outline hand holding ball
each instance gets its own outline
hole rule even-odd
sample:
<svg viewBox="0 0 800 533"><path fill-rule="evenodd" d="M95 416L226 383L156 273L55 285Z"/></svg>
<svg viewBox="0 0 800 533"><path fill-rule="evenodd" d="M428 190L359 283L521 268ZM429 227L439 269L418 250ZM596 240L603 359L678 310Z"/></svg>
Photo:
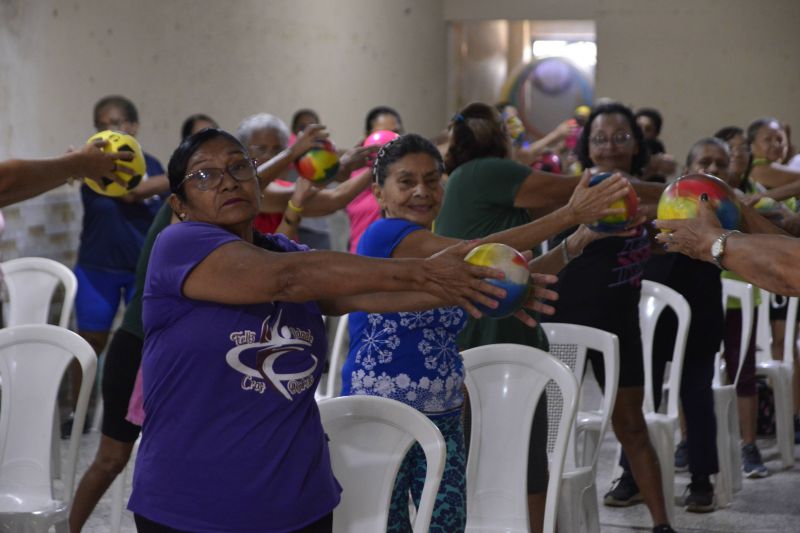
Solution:
<svg viewBox="0 0 800 533"><path fill-rule="evenodd" d="M114 170L114 175L126 184L124 186L109 178L101 178L103 187L95 181L90 179L85 180L86 185L95 192L102 195L113 197L120 197L126 194L140 183L146 172L146 165L143 152L140 145L136 139L130 135L112 130L107 130L96 133L88 139L87 144L100 140L107 142L101 149L105 152L130 152L134 154L132 161L116 160L116 168L125 168L131 172Z"/></svg>
<svg viewBox="0 0 800 533"><path fill-rule="evenodd" d="M591 230L603 233L613 233L625 230L631 222L635 220L638 208L638 196L632 187L629 187L627 195L622 198L611 203L608 207L611 209L623 209L624 211L619 214L609 215L587 225ZM589 187L593 187L612 176L610 172L593 175L589 182Z"/></svg>
<svg viewBox="0 0 800 533"><path fill-rule="evenodd" d="M739 205L731 188L719 178L708 174L695 173L680 177L663 191L657 209L657 218L663 220L696 218L700 197L703 193L707 194L709 203L723 228L731 230L738 229L741 216Z"/></svg>
<svg viewBox="0 0 800 533"><path fill-rule="evenodd" d="M487 243L476 247L465 257L465 261L473 265L491 267L502 271L505 275L504 279L486 279L487 282L505 290L507 294L505 298L500 300L497 308L491 309L476 303L477 308L486 315L493 318L503 318L511 315L519 309L527 300L530 289L530 274L525 257L513 248L503 244L493 243Z"/></svg>
<svg viewBox="0 0 800 533"><path fill-rule="evenodd" d="M339 169L339 158L334 146L330 141L324 140L319 142L298 159L295 163L296 168L300 176L310 181L317 186L321 186L326 184L335 178Z"/></svg>

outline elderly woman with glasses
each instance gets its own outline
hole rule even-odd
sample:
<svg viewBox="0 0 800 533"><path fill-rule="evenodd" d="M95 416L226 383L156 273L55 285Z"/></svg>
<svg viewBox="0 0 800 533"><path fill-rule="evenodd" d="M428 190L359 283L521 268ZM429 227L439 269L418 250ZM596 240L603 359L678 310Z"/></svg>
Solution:
<svg viewBox="0 0 800 533"><path fill-rule="evenodd" d="M496 109L481 103L473 103L462 109L451 121L450 142L444 165L449 175L445 197L435 227L436 233L451 237L473 239L529 223L532 215L543 220L545 216L566 204L579 182L579 178L555 175L530 169L511 160L510 138ZM559 273L559 289L569 291L567 305L601 317L613 314L618 320L639 322L637 315L616 316L621 306L616 294L634 298L627 293L637 288L609 289L611 294L604 294L605 284L613 284L620 273L617 253L629 250L635 253L618 258L628 259L633 275L637 274L636 247L628 248L628 244L639 243L641 231L635 231L636 236L603 238L583 247L579 234L573 233L557 247L566 265ZM529 450L527 490L531 531L540 531L543 523L547 477L546 434L546 405L540 401L535 415ZM548 343L542 329L521 328L517 322L509 319L495 320L470 320L458 338L461 349L493 343L508 342L524 344L548 350ZM608 164L603 170L620 170L630 172L631 147L636 147L631 129L595 129L591 133L596 156L602 151ZM663 186L649 183L633 183L634 187L644 200L652 202L658 198ZM655 514L656 524L665 524L666 518L662 500L659 514ZM647 435L642 416L640 394L637 408L645 440ZM557 314L564 311L564 299L561 295L555 305ZM584 146L588 141L590 127L584 128ZM638 358L641 369L641 351L639 343ZM621 152L627 153L627 158L617 156ZM585 168L595 166L583 161ZM616 423L626 422L618 416Z"/></svg>
<svg viewBox="0 0 800 533"><path fill-rule="evenodd" d="M332 473L327 444L314 397L327 347L321 314L339 314L358 309L374 313L458 305L479 316L473 301L492 306L505 294L482 279L501 276L496 270L471 266L461 259L473 244L461 243L430 259L374 259L332 252L309 252L280 235L267 237L252 230L252 220L259 210L260 190L254 166L236 138L221 130L207 129L184 140L171 158L168 169L171 190L170 205L181 221L163 230L153 246L143 297L145 340L142 366L145 419L130 508L134 511L139 531L250 531L254 532L329 531L341 490Z"/></svg>
<svg viewBox="0 0 800 533"><path fill-rule="evenodd" d="M264 189L260 212L255 219L255 228L262 233L282 233L315 249L327 249L331 247L327 221L322 217L344 208L358 195L367 188L371 181L368 173L348 181L351 172L367 163L369 155L378 147L354 147L342 154L337 179L341 183L333 189L316 189L307 180L297 179L295 185L286 180L292 172L291 164L313 147L315 143L329 137L324 126L317 124L308 125L294 137L294 142L290 142L290 130L282 120L272 114L258 113L245 118L238 127L237 136L258 166L261 184ZM276 188L269 187L271 182L275 182Z"/></svg>

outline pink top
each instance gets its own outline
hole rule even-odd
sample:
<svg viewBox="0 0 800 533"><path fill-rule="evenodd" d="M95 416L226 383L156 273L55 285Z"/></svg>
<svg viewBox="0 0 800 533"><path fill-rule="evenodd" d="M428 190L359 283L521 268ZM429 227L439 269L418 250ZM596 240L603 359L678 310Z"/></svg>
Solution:
<svg viewBox="0 0 800 533"><path fill-rule="evenodd" d="M362 235L369 225L381 217L381 209L374 196L370 187L368 187L360 193L347 205L346 210L350 224L350 242L349 249L350 253L356 253L358 243ZM360 175L364 172L370 171L366 168L362 171L356 171L351 175L351 179Z"/></svg>

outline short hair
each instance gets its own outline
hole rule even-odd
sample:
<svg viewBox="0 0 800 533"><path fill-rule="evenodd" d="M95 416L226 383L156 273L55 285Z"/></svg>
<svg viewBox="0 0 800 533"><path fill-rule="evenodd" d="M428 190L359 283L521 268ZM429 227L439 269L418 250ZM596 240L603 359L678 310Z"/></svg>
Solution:
<svg viewBox="0 0 800 533"><path fill-rule="evenodd" d="M247 117L241 121L237 129L237 136L241 144L247 146L255 132L261 130L266 130L275 131L284 146L288 145L290 134L289 128L281 119L273 115L266 113L259 113Z"/></svg>
<svg viewBox="0 0 800 533"><path fill-rule="evenodd" d="M697 157L697 153L700 148L707 146L715 146L721 149L727 154L730 152L728 144L723 140L715 136L713 137L706 137L699 140L693 144L688 152L685 165L686 169L688 170L694 162Z"/></svg>
<svg viewBox="0 0 800 533"><path fill-rule="evenodd" d="M441 174L444 170L444 165L441 154L433 143L420 135L411 133L401 136L389 142L382 146L377 155L373 168L373 174L374 180L378 185L383 186L388 175L388 168L393 164L408 155L421 153L426 154L432 157L436 163L437 169Z"/></svg>
<svg viewBox="0 0 800 533"><path fill-rule="evenodd" d="M204 121L209 122L213 125L210 127L218 128L219 126L216 121L207 115L201 113L197 113L192 115L185 119L182 125L181 130L181 139L184 139L191 135L195 124L198 121Z"/></svg>
<svg viewBox="0 0 800 533"><path fill-rule="evenodd" d="M177 196L185 200L185 191L180 187L185 177L189 160L202 145L211 140L218 138L223 138L238 146L246 155L247 151L239 140L231 134L223 130L216 128L206 128L184 139L173 153L169 160L167 173L171 192Z"/></svg>
<svg viewBox="0 0 800 533"><path fill-rule="evenodd" d="M631 174L636 175L640 175L649 158L649 153L647 147L644 143L643 134L641 129L636 122L634 115L630 108L618 102L609 102L594 107L582 130L577 147L577 154L580 162L584 169L594 166L594 164L589 154L589 139L591 131L591 126L593 122L599 115L608 114L620 114L626 119L632 132L634 141L638 147L638 151L633 157L631 165Z"/></svg>
<svg viewBox="0 0 800 533"><path fill-rule="evenodd" d="M298 128L298 124L300 120L303 116L308 115L313 117L315 123L319 124L320 120L319 115L313 110L309 108L304 108L296 111L293 115L291 121L291 131L296 134L299 133Z"/></svg>
<svg viewBox="0 0 800 533"><path fill-rule="evenodd" d="M99 115L104 108L111 107L115 107L121 110L127 121L133 123L138 123L139 121L138 111L132 101L125 97L120 95L110 95L102 98L95 104L93 112L93 119L96 127L99 128Z"/></svg>
<svg viewBox="0 0 800 533"><path fill-rule="evenodd" d="M742 128L735 126L728 126L722 128L716 132L713 136L726 142L730 141L732 139L738 135L744 135L744 131Z"/></svg>
<svg viewBox="0 0 800 533"><path fill-rule="evenodd" d="M499 111L493 106L483 103L476 102L468 105L456 114L450 122L450 143L445 158L445 168L448 173L452 173L458 167L474 159L490 157L507 158L510 154L510 139Z"/></svg>
<svg viewBox="0 0 800 533"><path fill-rule="evenodd" d="M372 130L372 125L378 116L385 114L393 115L397 119L398 124L402 126L402 119L399 113L395 109L388 106L378 106L373 108L367 113L365 123L365 134L368 135Z"/></svg>
<svg viewBox="0 0 800 533"><path fill-rule="evenodd" d="M644 116L648 118L653 122L657 137L660 133L662 128L663 120L662 116L659 111L653 108L642 108L637 110L634 118L637 119L641 116Z"/></svg>
<svg viewBox="0 0 800 533"><path fill-rule="evenodd" d="M751 122L746 131L746 139L748 145L752 144L758 132L761 128L770 124L774 122L780 126L780 122L776 118L768 117L762 117Z"/></svg>

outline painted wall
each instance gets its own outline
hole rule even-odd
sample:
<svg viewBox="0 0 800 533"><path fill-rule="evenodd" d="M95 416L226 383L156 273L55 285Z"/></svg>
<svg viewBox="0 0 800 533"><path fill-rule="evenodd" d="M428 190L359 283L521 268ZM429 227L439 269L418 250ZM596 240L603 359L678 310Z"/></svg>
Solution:
<svg viewBox="0 0 800 533"><path fill-rule="evenodd" d="M317 109L338 145L349 146L360 140L365 113L376 104L390 104L402 113L408 130L434 136L445 122L445 29L439 0L341 0L334 3L310 0L238 0L232 3L213 0L63 0L0 0L0 157L42 157L63 152L69 144L82 144L92 131L91 107L99 97L112 93L125 94L138 105L141 120L140 139L144 147L165 162L178 143L181 121L191 113L204 112L217 119L224 128L234 130L243 117L259 111L273 112L287 121L299 106ZM77 240L76 228L81 216L76 190L65 188L5 211L9 224L2 246L6 258L22 255L47 255L70 263ZM26 223L24 212L44 210L45 198L60 212L57 225L44 213ZM33 240L29 227L36 226L45 238Z"/></svg>

